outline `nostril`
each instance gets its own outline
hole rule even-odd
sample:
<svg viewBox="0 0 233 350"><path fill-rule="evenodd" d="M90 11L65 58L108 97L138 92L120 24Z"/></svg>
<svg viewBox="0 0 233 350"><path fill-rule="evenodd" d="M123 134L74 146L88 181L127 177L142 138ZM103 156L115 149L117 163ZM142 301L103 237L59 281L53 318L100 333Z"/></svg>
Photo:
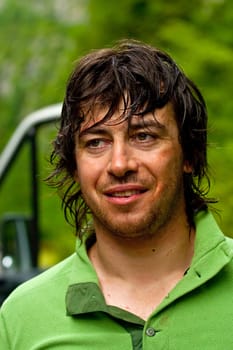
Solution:
<svg viewBox="0 0 233 350"><path fill-rule="evenodd" d="M120 159L118 158L117 160L113 158L110 161L108 168L109 173L117 177L124 177L136 172L138 168L137 163L136 161L132 159L127 159L125 156L122 160L122 158Z"/></svg>

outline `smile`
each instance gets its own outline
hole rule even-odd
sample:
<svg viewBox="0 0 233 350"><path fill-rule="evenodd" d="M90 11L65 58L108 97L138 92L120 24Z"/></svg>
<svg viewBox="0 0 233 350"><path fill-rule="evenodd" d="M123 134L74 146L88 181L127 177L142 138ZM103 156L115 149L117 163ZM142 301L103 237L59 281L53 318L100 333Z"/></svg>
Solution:
<svg viewBox="0 0 233 350"><path fill-rule="evenodd" d="M126 197L126 198L130 197L134 195L141 194L142 192L143 191L135 190L125 190L127 191L122 191L116 192L109 194L107 194L111 197Z"/></svg>

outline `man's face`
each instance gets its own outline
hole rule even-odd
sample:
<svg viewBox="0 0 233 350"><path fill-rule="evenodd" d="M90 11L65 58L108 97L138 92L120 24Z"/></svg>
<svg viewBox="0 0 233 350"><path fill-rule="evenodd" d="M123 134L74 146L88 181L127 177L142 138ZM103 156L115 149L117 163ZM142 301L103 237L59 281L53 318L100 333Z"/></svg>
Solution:
<svg viewBox="0 0 233 350"><path fill-rule="evenodd" d="M120 120L121 110L113 115L111 119L106 122L95 124L103 119L106 110L96 109L93 117L87 116L76 139L75 154L77 167L75 178L80 184L84 200L92 212L96 233L100 230L109 234L126 238L147 237L153 235L159 230L170 227L185 218L185 208L183 188L183 173L191 171L190 167L184 162L181 146L178 140L178 131L172 108L169 104L163 108L156 111L155 116L150 112L143 117L134 115L129 126L128 120ZM158 121L161 125L156 122L155 117Z"/></svg>

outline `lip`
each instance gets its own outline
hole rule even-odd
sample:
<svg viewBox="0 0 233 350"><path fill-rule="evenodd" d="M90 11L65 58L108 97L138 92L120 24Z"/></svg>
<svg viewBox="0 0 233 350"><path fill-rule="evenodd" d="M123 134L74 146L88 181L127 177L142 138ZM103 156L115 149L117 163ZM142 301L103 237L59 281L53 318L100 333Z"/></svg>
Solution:
<svg viewBox="0 0 233 350"><path fill-rule="evenodd" d="M142 196L147 190L148 189L143 186L135 184L126 184L122 185L119 185L109 188L103 192L109 202L119 205L124 205L132 203L142 197Z"/></svg>

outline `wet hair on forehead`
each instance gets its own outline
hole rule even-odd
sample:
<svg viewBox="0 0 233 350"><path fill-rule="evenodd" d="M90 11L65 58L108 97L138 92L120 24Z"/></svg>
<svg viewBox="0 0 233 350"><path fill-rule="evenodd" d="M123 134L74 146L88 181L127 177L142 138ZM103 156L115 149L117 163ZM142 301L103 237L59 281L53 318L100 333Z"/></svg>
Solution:
<svg viewBox="0 0 233 350"><path fill-rule="evenodd" d="M124 96L124 100L121 100L119 106L115 110L110 110L109 106L104 107L99 104L91 105L91 109L82 111L84 116L82 122L80 125L80 131L87 130L92 128L103 124L107 126L112 126L121 124L127 121L128 125L128 130L134 127L135 124L140 125L143 127L147 126L149 130L149 128L146 124L145 119L148 119L144 116L150 113L150 119L153 119L153 123L159 128L163 128L163 123L159 122L156 116L156 111L152 111L150 112L146 111L146 108L136 110L132 110L130 103L127 97L128 96Z"/></svg>
<svg viewBox="0 0 233 350"><path fill-rule="evenodd" d="M118 108L121 101L123 101L124 111L122 115L129 117L132 115L143 115L156 109L162 107L171 99L172 93L179 71L176 65L167 55L156 49L152 49L146 45L140 46L133 42L129 43L127 42L114 49L105 49L93 52L81 59L70 80L67 90L67 104L75 103L76 115L72 122L79 124L85 119L85 115L93 112L98 107L107 108L105 119L111 118Z"/></svg>

